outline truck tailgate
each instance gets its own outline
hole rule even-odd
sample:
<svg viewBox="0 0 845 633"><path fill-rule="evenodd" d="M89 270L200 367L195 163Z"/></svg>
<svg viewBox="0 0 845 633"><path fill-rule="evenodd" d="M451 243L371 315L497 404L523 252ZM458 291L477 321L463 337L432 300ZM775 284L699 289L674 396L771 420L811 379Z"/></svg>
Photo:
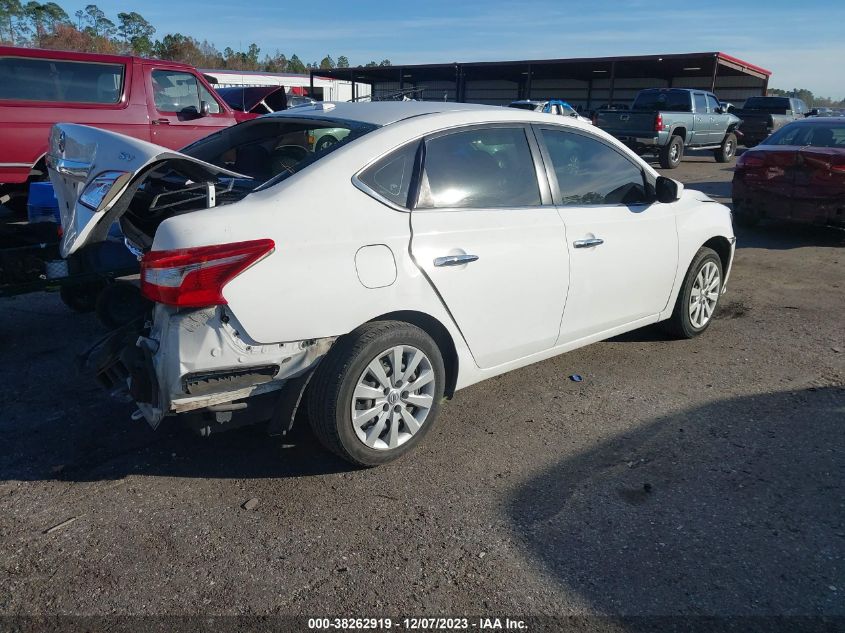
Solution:
<svg viewBox="0 0 845 633"><path fill-rule="evenodd" d="M625 137L651 137L655 135L654 128L655 113L644 111L640 112L619 110L602 110L597 113L597 127L618 138Z"/></svg>

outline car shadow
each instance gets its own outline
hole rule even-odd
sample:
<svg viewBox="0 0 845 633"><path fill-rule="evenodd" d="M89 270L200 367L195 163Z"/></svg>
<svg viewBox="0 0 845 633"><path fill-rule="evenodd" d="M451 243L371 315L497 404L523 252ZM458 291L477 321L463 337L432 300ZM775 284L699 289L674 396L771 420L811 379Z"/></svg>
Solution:
<svg viewBox="0 0 845 633"><path fill-rule="evenodd" d="M628 615L845 615L845 603L841 599L845 574L845 423L845 387L832 386L724 399L662 417L562 461L519 486L510 497L506 511L519 543L533 560L566 589L583 597L595 612ZM639 630L637 620L625 620L625 630Z"/></svg>
<svg viewBox="0 0 845 633"><path fill-rule="evenodd" d="M155 432L143 422L129 420L131 408L110 402L107 394L92 389L91 398L100 401L88 409L92 414L81 420L52 416L33 427L13 430L6 439L6 446L0 457L0 482L44 480L84 482L121 479L129 475L147 475L171 477L239 479L262 478L291 478L352 471L354 467L323 449L311 432L305 419L298 420L293 432L287 437L269 436L263 423L201 438L177 419L167 418Z"/></svg>
<svg viewBox="0 0 845 633"><path fill-rule="evenodd" d="M735 227L738 249L749 248L776 250L786 250L798 248L815 246L830 247L845 247L845 230L838 228L765 221L754 227Z"/></svg>

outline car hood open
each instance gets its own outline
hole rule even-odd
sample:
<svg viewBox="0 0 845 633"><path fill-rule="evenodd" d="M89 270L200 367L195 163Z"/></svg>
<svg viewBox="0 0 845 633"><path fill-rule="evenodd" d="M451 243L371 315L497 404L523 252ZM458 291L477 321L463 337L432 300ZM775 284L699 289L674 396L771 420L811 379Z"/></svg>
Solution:
<svg viewBox="0 0 845 633"><path fill-rule="evenodd" d="M129 202L146 175L166 161L178 163L179 169L197 183L214 180L221 175L249 179L249 177L157 145L118 133L82 125L62 123L52 126L47 161L49 173L59 205L63 232L61 244L62 257L70 256L84 245L106 240L111 225L127 210ZM85 194L86 202L79 200Z"/></svg>

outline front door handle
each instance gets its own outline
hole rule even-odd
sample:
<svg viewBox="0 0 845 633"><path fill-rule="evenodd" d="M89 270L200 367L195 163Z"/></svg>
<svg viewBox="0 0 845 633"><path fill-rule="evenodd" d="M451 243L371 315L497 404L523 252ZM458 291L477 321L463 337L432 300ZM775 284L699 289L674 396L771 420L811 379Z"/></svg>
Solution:
<svg viewBox="0 0 845 633"><path fill-rule="evenodd" d="M586 248L600 245L604 243L603 239L599 238L590 238L588 239L577 240L573 243L575 248Z"/></svg>
<svg viewBox="0 0 845 633"><path fill-rule="evenodd" d="M159 118L161 119L153 119L151 122L152 125L169 125L170 123L169 119L163 118Z"/></svg>
<svg viewBox="0 0 845 633"><path fill-rule="evenodd" d="M434 259L434 267L457 266L462 265L476 261L480 258L477 255L465 254L463 255L453 255L438 257Z"/></svg>

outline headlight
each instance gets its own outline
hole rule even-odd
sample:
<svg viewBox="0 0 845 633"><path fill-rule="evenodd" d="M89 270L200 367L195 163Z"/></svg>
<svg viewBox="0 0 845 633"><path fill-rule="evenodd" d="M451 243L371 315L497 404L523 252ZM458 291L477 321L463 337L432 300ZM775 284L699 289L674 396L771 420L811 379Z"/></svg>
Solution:
<svg viewBox="0 0 845 633"><path fill-rule="evenodd" d="M105 197L117 180L119 178L125 174L125 172L115 171L108 171L100 174L91 181L86 187L79 199L82 204L93 210L97 210Z"/></svg>

